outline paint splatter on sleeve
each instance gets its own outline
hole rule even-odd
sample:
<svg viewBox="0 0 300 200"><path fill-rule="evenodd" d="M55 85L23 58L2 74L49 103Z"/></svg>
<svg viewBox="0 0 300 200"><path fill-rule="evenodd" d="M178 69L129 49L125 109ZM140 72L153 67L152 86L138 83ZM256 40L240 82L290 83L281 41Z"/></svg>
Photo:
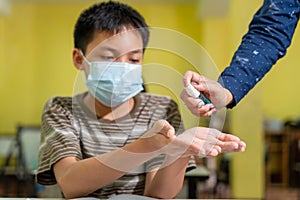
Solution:
<svg viewBox="0 0 300 200"><path fill-rule="evenodd" d="M287 48L290 46L293 35L299 19L300 8L300 4L298 0L265 0L264 3L254 16L249 26L249 30L243 37L240 45L234 55L230 64L221 74L218 81L231 92L234 98L234 102L227 107L232 108L257 84L279 59L286 55Z"/></svg>

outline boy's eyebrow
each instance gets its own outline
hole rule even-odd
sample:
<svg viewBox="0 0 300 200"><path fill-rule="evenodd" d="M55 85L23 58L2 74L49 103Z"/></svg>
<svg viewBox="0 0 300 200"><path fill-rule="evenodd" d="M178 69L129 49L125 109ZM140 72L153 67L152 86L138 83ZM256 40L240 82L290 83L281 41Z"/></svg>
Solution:
<svg viewBox="0 0 300 200"><path fill-rule="evenodd" d="M107 50L113 52L119 52L117 50L111 47L107 46L101 46L100 49L105 50Z"/></svg>
<svg viewBox="0 0 300 200"><path fill-rule="evenodd" d="M143 50L141 49L137 49L135 50L129 52L131 53L143 53Z"/></svg>
<svg viewBox="0 0 300 200"><path fill-rule="evenodd" d="M119 53L119 51L118 50L108 46L101 46L100 48L101 50L105 50L110 51L115 53ZM143 53L143 49L136 49L134 50L127 52L129 53Z"/></svg>

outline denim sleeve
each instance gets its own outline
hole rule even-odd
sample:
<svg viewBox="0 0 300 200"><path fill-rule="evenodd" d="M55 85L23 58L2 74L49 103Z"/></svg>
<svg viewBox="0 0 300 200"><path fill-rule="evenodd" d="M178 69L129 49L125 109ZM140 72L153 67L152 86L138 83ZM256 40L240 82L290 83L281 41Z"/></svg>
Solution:
<svg viewBox="0 0 300 200"><path fill-rule="evenodd" d="M218 81L233 94L234 102L226 107L230 108L234 107L256 84L257 84L278 60L286 54L286 50L290 46L293 35L298 22L300 6L299 0L265 0L261 7L254 16L249 26L249 30L243 37L240 45L234 55L230 64L221 74Z"/></svg>

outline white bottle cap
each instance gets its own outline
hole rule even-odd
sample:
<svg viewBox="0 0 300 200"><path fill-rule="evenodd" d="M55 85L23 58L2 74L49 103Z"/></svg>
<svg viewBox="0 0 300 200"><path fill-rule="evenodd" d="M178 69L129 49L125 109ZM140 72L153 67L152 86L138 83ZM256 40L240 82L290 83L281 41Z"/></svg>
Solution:
<svg viewBox="0 0 300 200"><path fill-rule="evenodd" d="M185 89L188 95L194 98L198 98L200 96L200 92L189 83L187 87Z"/></svg>

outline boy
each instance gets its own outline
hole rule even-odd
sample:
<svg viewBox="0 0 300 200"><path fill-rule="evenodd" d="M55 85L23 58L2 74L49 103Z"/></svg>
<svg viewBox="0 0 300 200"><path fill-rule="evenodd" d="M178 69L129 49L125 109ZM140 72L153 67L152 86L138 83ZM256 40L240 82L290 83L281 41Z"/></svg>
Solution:
<svg viewBox="0 0 300 200"><path fill-rule="evenodd" d="M127 5L111 1L94 5L83 12L76 23L74 34L75 49L73 51L73 60L75 67L85 73L88 92L70 97L55 97L49 100L44 109L42 121L42 136L37 177L38 182L42 184L58 184L65 198L72 198L89 196L106 199L119 194L134 194L160 198L174 198L181 189L187 167L192 167L191 156L200 154L206 156L214 156L223 151L243 151L245 146L237 137L226 135L215 130L197 127L183 132L180 115L175 102L166 97L143 93L141 67L144 51L148 42L149 32L147 25L141 15ZM174 135L178 134L183 133L179 136Z"/></svg>

